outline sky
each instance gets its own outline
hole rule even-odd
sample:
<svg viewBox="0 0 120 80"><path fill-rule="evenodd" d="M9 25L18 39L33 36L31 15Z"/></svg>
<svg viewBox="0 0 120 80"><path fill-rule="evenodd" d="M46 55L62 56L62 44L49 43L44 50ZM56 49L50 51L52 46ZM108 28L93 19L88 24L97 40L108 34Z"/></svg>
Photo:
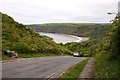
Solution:
<svg viewBox="0 0 120 80"><path fill-rule="evenodd" d="M109 12L112 12L117 13L118 11L118 1L120 0L0 0L0 12L7 14L13 17L15 21L16 21L23 24L34 24L51 23L106 23L110 22L110 20L114 19L115 15L116 14L110 15L106 14Z"/></svg>

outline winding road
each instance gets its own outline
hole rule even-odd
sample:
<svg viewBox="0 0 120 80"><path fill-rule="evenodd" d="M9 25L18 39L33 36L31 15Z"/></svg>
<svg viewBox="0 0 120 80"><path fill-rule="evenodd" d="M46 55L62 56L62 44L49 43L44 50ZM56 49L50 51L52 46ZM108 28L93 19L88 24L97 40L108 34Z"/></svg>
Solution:
<svg viewBox="0 0 120 80"><path fill-rule="evenodd" d="M51 56L53 57L47 57L33 58L29 58L24 60L20 60L9 62L2 63L2 77L5 78L49 78L54 77L52 78L56 77L65 71L66 69L71 67L72 66L73 66L83 60L87 58L85 57L80 57L64 56L53 56L55 57Z"/></svg>

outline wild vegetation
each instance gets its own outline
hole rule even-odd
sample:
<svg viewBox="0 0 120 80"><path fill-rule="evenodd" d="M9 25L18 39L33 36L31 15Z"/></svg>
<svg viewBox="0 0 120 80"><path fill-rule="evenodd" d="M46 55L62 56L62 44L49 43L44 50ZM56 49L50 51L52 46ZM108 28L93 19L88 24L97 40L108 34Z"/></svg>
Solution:
<svg viewBox="0 0 120 80"><path fill-rule="evenodd" d="M109 30L106 33L104 37L100 39L98 38L87 41L80 43L68 43L64 45L70 50L75 52L75 51L79 52L84 56L91 56L95 58L95 63L96 77L99 78L119 78L120 74L120 66L119 68L120 62L120 52L119 54L120 46L119 48L120 44L120 18L118 15L110 26Z"/></svg>
<svg viewBox="0 0 120 80"><path fill-rule="evenodd" d="M9 16L8 15L0 13L1 14L2 14L2 50L10 50L15 51L20 54L29 54L27 55L38 53L35 55L40 54L49 54L47 53L51 54L50 53L57 55L71 54L71 52L67 49L62 46L59 46L61 45L55 43L51 38L44 36L39 35L38 33L31 29L26 27L25 25L21 24L20 24L15 21Z"/></svg>
<svg viewBox="0 0 120 80"><path fill-rule="evenodd" d="M118 16L114 19L112 24L95 24L89 23L91 24L68 23L56 23L46 24L32 25L26 26L22 24L20 24L15 21L9 16L8 16L5 14L0 13L0 15L2 14L2 38L2 50L13 50L17 52L21 57L34 57L45 56L58 55L71 54L71 52L79 52L84 56L94 56L95 58L95 66L96 74L97 78L119 78L120 74L120 66L119 68L120 62L120 56L119 52L120 48L120 34L120 17ZM68 43L64 45L62 44L56 44L52 39L45 36L42 36L38 34L38 33L31 29L29 28L32 28L36 30L36 31L49 32L56 33L60 33L73 34L73 35L89 37L90 39L90 40L80 43L72 42L74 43ZM5 59L7 59L6 57L5 55ZM110 29L109 27L110 25Z"/></svg>
<svg viewBox="0 0 120 80"><path fill-rule="evenodd" d="M111 26L106 35L101 41L99 44L99 45L96 49L96 57L95 55L96 61L95 59L96 63L95 67L96 69L96 73L97 77L102 78L119 78L120 76L120 66L119 68L120 62L120 52L119 54L120 46L119 48L120 44L120 16L117 16L111 25Z"/></svg>
<svg viewBox="0 0 120 80"><path fill-rule="evenodd" d="M89 40L84 42L78 42L80 43L74 42L65 44L65 47L72 51L73 52L78 52L83 56L90 57L91 55L91 57L95 55L95 50L98 44L96 43L100 40L94 39L93 40Z"/></svg>
<svg viewBox="0 0 120 80"><path fill-rule="evenodd" d="M95 51L96 47L100 44L97 44L98 41L99 43L101 39L105 36L106 32L109 28L110 24L106 23L100 23L102 24L98 23L50 23L46 24L41 24L27 25L27 27L31 28L38 32L40 31L41 32L59 33L69 34L78 36L83 37L88 37L91 39L87 41L80 43L82 42L77 43L79 42L75 43L77 42L68 43L64 45L61 45L67 48L71 51L74 52L78 52L82 54L84 56L91 56L95 55Z"/></svg>
<svg viewBox="0 0 120 80"><path fill-rule="evenodd" d="M99 38L103 37L106 32L109 28L109 26L110 24L105 23L107 24L104 24L100 23L102 24L98 23L99 24L95 23L51 23L47 24L42 24L28 25L28 27L29 27L39 32L39 31L44 32L56 33L69 34L84 37L89 37L91 39Z"/></svg>

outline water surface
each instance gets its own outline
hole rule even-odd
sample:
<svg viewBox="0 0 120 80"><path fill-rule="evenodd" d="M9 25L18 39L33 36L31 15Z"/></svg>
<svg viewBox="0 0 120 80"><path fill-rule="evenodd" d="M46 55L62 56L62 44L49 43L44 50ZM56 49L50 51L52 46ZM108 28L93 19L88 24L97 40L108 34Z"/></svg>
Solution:
<svg viewBox="0 0 120 80"><path fill-rule="evenodd" d="M53 38L53 40L57 43L63 43L64 44L70 42L78 42L82 41L82 38L80 37L75 36L71 35L63 34L51 33L39 32L40 35L43 35Z"/></svg>

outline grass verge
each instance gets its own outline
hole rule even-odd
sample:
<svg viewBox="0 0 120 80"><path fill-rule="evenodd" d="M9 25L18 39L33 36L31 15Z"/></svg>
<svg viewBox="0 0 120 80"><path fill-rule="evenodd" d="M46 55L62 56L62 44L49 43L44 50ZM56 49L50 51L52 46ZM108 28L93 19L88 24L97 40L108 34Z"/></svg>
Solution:
<svg viewBox="0 0 120 80"><path fill-rule="evenodd" d="M68 78L72 80L73 78L76 79L74 78L79 78L80 74L83 70L83 69L88 61L88 59L86 59L80 62L81 63L75 64L77 65L72 68L65 74L60 77L60 79L64 80L68 80Z"/></svg>
<svg viewBox="0 0 120 80"><path fill-rule="evenodd" d="M32 58L39 57L52 56L68 56L68 54L60 55L59 53L59 55L51 53L20 53L18 54L19 58ZM2 56L2 60L8 60L9 58L9 57L3 54Z"/></svg>
<svg viewBox="0 0 120 80"><path fill-rule="evenodd" d="M9 58L9 57L3 54L2 55L2 60L8 60Z"/></svg>
<svg viewBox="0 0 120 80"><path fill-rule="evenodd" d="M114 61L104 60L100 59L102 60L96 60L95 65L95 70L97 79L98 78L110 78L108 79L113 78L119 78L120 76L120 63L119 65L120 61L118 62L119 61Z"/></svg>

